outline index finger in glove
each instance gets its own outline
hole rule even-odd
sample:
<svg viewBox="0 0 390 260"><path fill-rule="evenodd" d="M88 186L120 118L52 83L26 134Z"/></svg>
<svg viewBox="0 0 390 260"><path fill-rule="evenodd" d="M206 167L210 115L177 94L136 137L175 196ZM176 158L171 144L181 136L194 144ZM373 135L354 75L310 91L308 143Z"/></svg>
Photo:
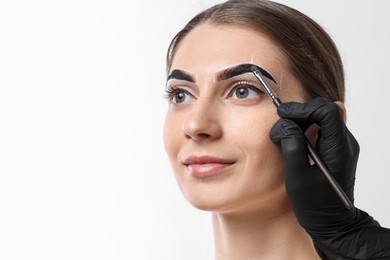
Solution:
<svg viewBox="0 0 390 260"><path fill-rule="evenodd" d="M345 151L346 148L350 147L350 142L353 141L350 137L351 136L344 122L342 114L338 105L325 98L320 97L308 101L304 103L294 103L296 102L283 103L278 110L279 115L283 118L292 120L302 127L306 127L312 124L316 124L320 126L319 139L317 143L317 149L325 161L329 155L329 160L333 160L332 154L345 153L351 153L351 151Z"/></svg>
<svg viewBox="0 0 390 260"><path fill-rule="evenodd" d="M300 128L296 123L290 120L280 119L272 128L270 134L271 140L276 143L280 142L282 150L283 157L285 164L286 172L291 172L292 175L302 175L302 169L304 168L311 167L308 158L308 151L303 131Z"/></svg>
<svg viewBox="0 0 390 260"><path fill-rule="evenodd" d="M281 144L282 153L284 162L286 190L291 201L295 212L299 215L301 220L306 217L302 212L307 208L314 209L318 208L318 204L323 206L328 204L331 197L338 202L338 198L326 181L323 175L318 171L317 167L314 167L310 164L308 156L308 151L303 131L300 128L296 123L290 120L281 119L271 128L270 136L273 141Z"/></svg>
<svg viewBox="0 0 390 260"><path fill-rule="evenodd" d="M343 117L339 107L336 103L332 102L326 98L320 97L308 101L304 103L290 102L283 103L278 109L278 113L281 118L289 119L294 121L304 129L308 126L312 124L318 124L321 128L322 135L326 138L335 135L343 131L345 126Z"/></svg>

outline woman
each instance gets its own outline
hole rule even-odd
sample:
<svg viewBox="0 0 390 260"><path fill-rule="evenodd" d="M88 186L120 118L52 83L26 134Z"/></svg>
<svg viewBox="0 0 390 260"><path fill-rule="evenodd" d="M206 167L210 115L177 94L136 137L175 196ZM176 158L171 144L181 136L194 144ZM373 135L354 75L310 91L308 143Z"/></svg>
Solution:
<svg viewBox="0 0 390 260"><path fill-rule="evenodd" d="M345 126L344 85L342 62L334 43L319 25L301 13L284 5L262 0L233 0L213 7L194 17L174 38L168 51L167 62L167 95L169 106L165 124L164 141L177 181L183 194L195 207L212 212L216 254L216 259L341 259L390 259L388 230L382 228L370 216L356 208L346 209L324 179L318 168L308 160L302 129L313 144L352 202L353 200L353 182L359 150L359 146ZM284 104L277 110L264 92L261 85L247 69L248 64L256 64L269 73L270 83ZM370 239L381 236L374 242Z"/></svg>

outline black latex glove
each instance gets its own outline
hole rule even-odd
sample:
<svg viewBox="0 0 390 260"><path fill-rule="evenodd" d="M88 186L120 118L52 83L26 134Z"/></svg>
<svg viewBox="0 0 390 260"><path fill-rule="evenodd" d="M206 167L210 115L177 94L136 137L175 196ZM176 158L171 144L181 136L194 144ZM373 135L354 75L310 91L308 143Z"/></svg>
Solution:
<svg viewBox="0 0 390 260"><path fill-rule="evenodd" d="M317 152L349 198L353 203L354 184L356 167L359 153L359 145L345 125L338 105L324 98L316 98L305 103L284 103L278 109L278 113L281 118L273 127L270 134L273 141L281 144L285 167L285 175L286 189L295 214L299 222L312 238L315 245L331 259L390 259L390 230L382 227L370 216L365 212L355 207L351 209L346 208L329 184L317 166L310 163L308 159L308 152L302 130L313 124L319 125L320 129L316 146Z"/></svg>

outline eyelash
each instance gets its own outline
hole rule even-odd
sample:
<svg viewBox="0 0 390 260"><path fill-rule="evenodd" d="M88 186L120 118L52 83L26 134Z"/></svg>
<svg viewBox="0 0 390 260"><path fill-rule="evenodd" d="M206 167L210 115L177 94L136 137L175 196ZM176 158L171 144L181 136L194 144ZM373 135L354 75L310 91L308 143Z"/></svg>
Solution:
<svg viewBox="0 0 390 260"><path fill-rule="evenodd" d="M188 95L193 96L190 92L182 88L179 87L175 88L177 87L167 86L165 90L164 99L172 103L173 99L177 93L184 93Z"/></svg>
<svg viewBox="0 0 390 260"><path fill-rule="evenodd" d="M231 97L234 93L235 90L240 87L247 88L253 90L259 94L265 94L261 87L251 82L245 81L241 81L234 83L230 90L228 94L228 97Z"/></svg>
<svg viewBox="0 0 390 260"><path fill-rule="evenodd" d="M265 92L257 85L248 81L238 81L240 82L235 82L230 89L227 95L227 97L231 97L234 95L234 91L238 88L240 87L244 88L248 88L254 91L259 94L265 94ZM174 98L177 93L185 93L185 94L193 97L193 96L188 90L178 87L167 86L165 90L164 99L172 103Z"/></svg>

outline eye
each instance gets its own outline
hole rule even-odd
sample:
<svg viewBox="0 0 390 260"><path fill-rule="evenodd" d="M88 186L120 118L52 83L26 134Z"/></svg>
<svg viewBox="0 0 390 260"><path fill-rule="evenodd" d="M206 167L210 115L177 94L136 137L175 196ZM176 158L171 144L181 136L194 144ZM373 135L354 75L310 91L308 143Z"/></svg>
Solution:
<svg viewBox="0 0 390 260"><path fill-rule="evenodd" d="M192 100L193 100L194 96L188 91L184 89L180 88L167 87L166 92L166 99L171 103L178 104L188 102Z"/></svg>
<svg viewBox="0 0 390 260"><path fill-rule="evenodd" d="M249 82L243 81L241 81L234 84L229 92L228 96L229 98L240 99L250 99L265 93L262 90L254 84Z"/></svg>

